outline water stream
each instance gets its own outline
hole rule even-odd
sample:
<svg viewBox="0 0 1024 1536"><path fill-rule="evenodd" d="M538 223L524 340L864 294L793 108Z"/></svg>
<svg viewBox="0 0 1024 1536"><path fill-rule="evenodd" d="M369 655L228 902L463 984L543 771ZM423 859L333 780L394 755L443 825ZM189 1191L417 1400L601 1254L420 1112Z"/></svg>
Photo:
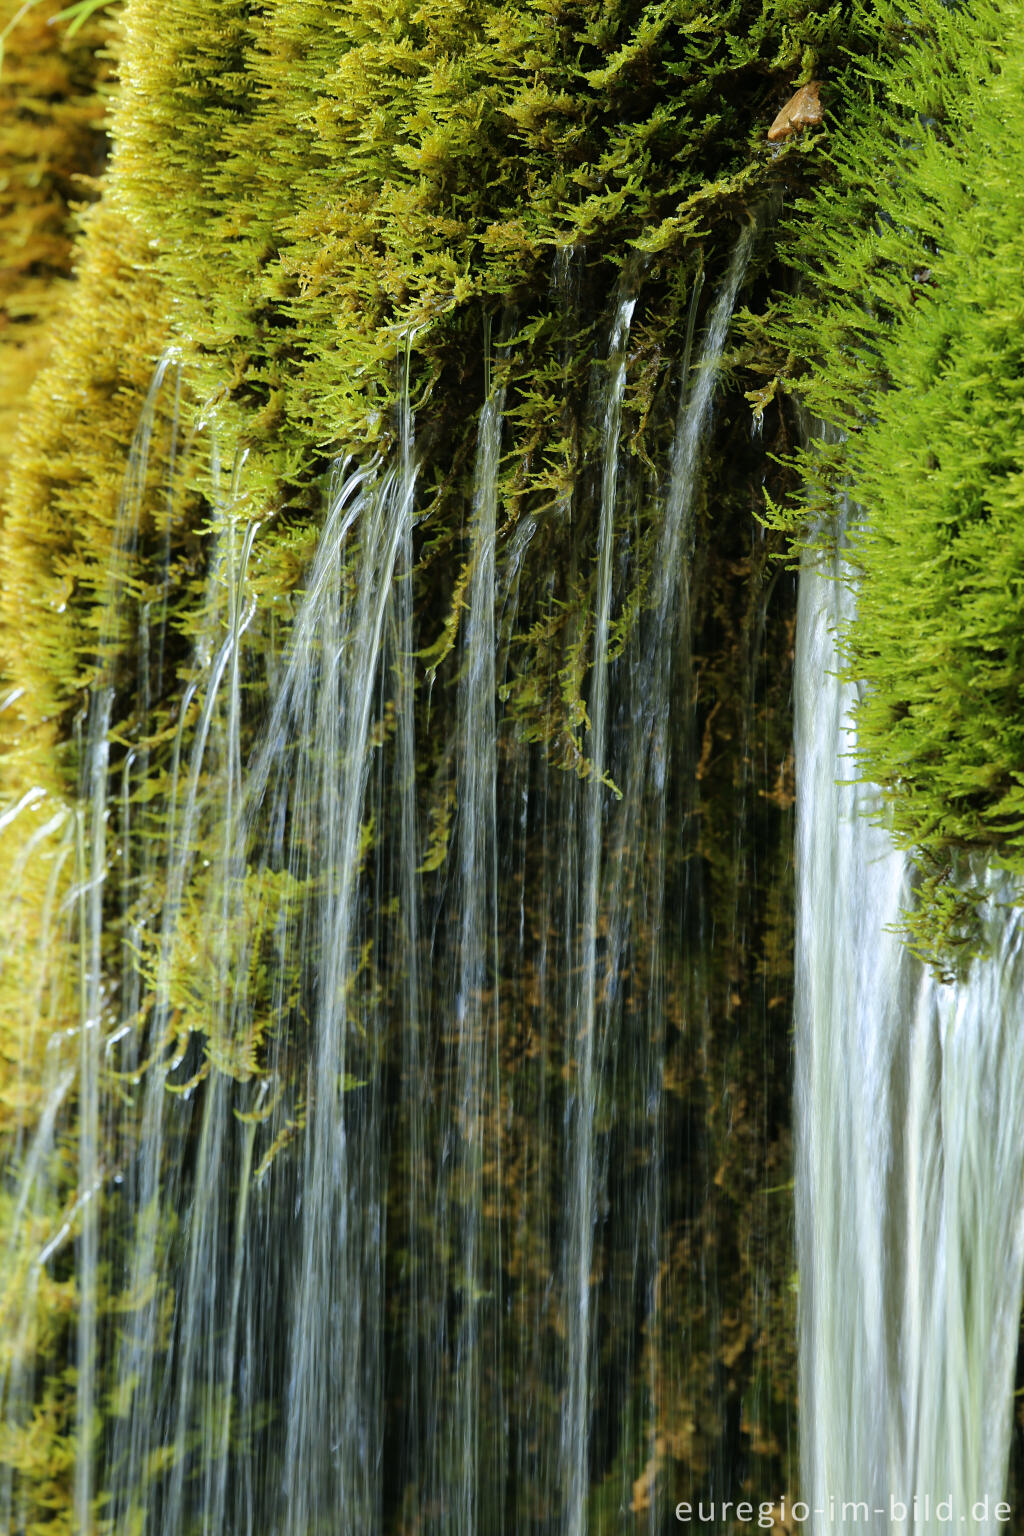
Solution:
<svg viewBox="0 0 1024 1536"><path fill-rule="evenodd" d="M35 1363L56 1296L67 1296L73 1527L92 1536L333 1536L339 1532L568 1536L670 1528L676 1501L784 1493L754 1486L752 1466L782 1467L769 1356L782 1312L767 1246L784 1246L770 1108L754 1096L781 1074L767 1015L741 999L774 939L751 905L760 846L757 703L770 587L744 619L730 775L733 827L715 833L702 783L723 755L704 676L707 617L696 531L719 366L757 232L747 224L703 307L697 280L661 467L638 464L623 440L636 293L623 278L580 412L585 454L576 486L558 506L586 597L568 633L585 662L584 711L569 773L520 737L503 708L518 626L553 622L556 585L531 579L546 537L541 517L501 524L506 345L488 337L449 684L424 672L415 607L422 473L406 349L390 447L371 462L336 464L299 587L279 608L260 595L261 527L245 513L243 455L224 470L213 446L201 612L185 662L169 616L172 515L188 456L180 441L181 363L162 359L140 421L114 536L95 689L79 730L80 804L47 809L13 861L12 911L32 860L49 860L39 941L75 958L39 984L38 1016L68 1018L46 1048L37 1112L12 1142L5 1184L0 1517L13 1534L31 1527L24 1467L38 1408ZM812 1528L935 1533L1002 1529L1024 1254L1024 924L1005 876L965 864L979 897L983 950L956 982L940 980L906 950L899 918L915 897L911 863L887 835L879 793L855 779L854 685L838 680L837 637L854 609L847 571L819 557L801 572L795 667L797 789L796 1098L802 1493ZM571 332L579 317L573 257L560 255L551 292ZM134 587L128 572L147 538L155 580ZM41 798L31 790L3 814L8 837ZM168 715L159 700L174 665L181 691ZM706 870L710 846L731 850L724 870ZM166 481L154 490L149 458L159 449ZM638 570L645 600L626 622Z"/></svg>
<svg viewBox="0 0 1024 1536"><path fill-rule="evenodd" d="M46 1106L7 1169L17 1213L3 1272L5 1318L20 1318L17 1349L3 1355L2 1416L14 1439L31 1420L33 1331L56 1256L75 1285L75 1528L120 1536L313 1536L413 1530L448 1536L661 1531L695 1479L719 1498L747 1471L757 1434L776 1460L765 1364L767 1275L750 1256L759 1302L727 1273L742 1179L761 1183L769 1114L757 1106L743 1176L728 1171L733 1126L763 1086L756 1032L749 1091L738 1020L715 1042L709 956L722 951L728 1012L763 959L743 949L736 903L742 865L707 874L700 782L711 752L698 727L693 548L718 371L757 230L745 225L703 308L697 283L660 466L640 464L622 440L635 294L623 289L605 325L581 426L586 451L575 491L559 508L589 602L575 617L586 707L571 772L522 739L502 709L517 627L559 616L553 583L522 581L545 538L538 518L503 526L500 481L507 405L500 342L489 357L464 527L465 566L450 684L426 675L414 601L422 495L407 357L389 447L373 462L334 466L321 527L295 592L275 607L261 595L262 528L245 512L243 457L223 471L214 449L202 612L185 659L164 600L110 572L110 672L101 672L82 746L84 812L64 836L77 869L64 922L82 974L67 983L82 1007L76 1026L55 1036ZM170 479L188 470L177 432L180 379L169 358L155 381L138 449L171 420ZM9 1469L0 1488L8 1529L28 1527L27 1486ZM766 596L750 622L743 697L755 693ZM114 561L141 539L139 497L129 493ZM748 785L754 728L746 718L729 774ZM563 258L552 289L573 328L571 258ZM741 789L726 845L743 848L751 811ZM29 1216L50 1234L27 1269L20 1261ZM75 1145L75 1204L56 1212L68 1180L57 1151ZM181 692L158 722L156 697L174 664ZM648 572L640 617L624 613L638 568ZM170 540L158 518L154 557L167 580ZM120 658L138 651L140 684L127 689ZM767 1245L768 1209L743 1242Z"/></svg>
<svg viewBox="0 0 1024 1536"><path fill-rule="evenodd" d="M911 955L900 939L901 913L914 901L911 864L885 830L878 791L855 780L856 733L850 718L856 687L839 680L836 637L854 610L850 574L838 560L829 567L808 560L801 575L796 677L798 803L797 1072L797 1209L800 1276L803 1486L816 1530L849 1529L922 1533L1004 1529L1009 1507L997 1518L1006 1483L1024 1256L1024 921L1006 877L978 866L967 876L981 888L984 949L959 982L942 982Z"/></svg>

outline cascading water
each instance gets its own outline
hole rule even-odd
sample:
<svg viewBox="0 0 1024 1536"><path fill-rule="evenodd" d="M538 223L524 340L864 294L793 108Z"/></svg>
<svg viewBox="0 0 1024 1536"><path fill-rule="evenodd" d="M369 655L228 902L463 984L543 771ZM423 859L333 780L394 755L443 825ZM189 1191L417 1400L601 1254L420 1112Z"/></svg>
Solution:
<svg viewBox="0 0 1024 1536"><path fill-rule="evenodd" d="M798 786L797 1175L803 1488L818 1531L849 1528L922 1533L1004 1529L1009 1507L996 1514L1006 1484L1024 1245L1024 921L1010 882L991 869L970 876L982 894L983 951L959 982L941 982L909 953L900 937L901 914L913 900L912 867L885 830L880 797L872 786L856 782L855 685L841 681L837 638L854 611L851 575L839 556L830 567L808 558L801 573L796 672L796 729Z"/></svg>
<svg viewBox="0 0 1024 1536"><path fill-rule="evenodd" d="M85 758L92 815L78 826L81 1026L54 1043L52 1096L11 1170L34 1231L53 1221L58 1147L78 1134L78 1195L24 1277L12 1256L4 1269L5 1308L25 1317L22 1354L4 1368L2 1409L12 1436L30 1417L33 1292L73 1235L77 1314L76 1522L83 1532L313 1536L414 1529L451 1536L662 1530L678 1497L671 1468L688 1464L718 1498L741 1473L756 1409L735 1384L756 1343L724 1291L714 1204L726 1179L717 1084L733 1082L735 1045L710 1042L707 965L715 922L703 860L700 787L711 747L697 731L692 549L715 383L756 230L746 225L697 334L698 282L665 469L639 463L622 442L634 294L620 298L581 416L586 455L577 483L554 515L572 532L577 588L590 594L573 622L589 685L571 773L559 773L502 712L517 626L550 624L560 609L552 584L535 583L523 612L523 577L548 536L541 518L500 525L506 341L489 361L466 513L466 583L456 596L450 740L432 731L432 677L423 670L412 589L425 554L418 541L419 470L407 355L389 449L371 464L336 468L305 579L282 603L263 599L263 529L245 512L243 457L223 476L214 454L204 599L189 661L162 602L111 573L110 685L98 687ZM159 580L168 581L173 484L152 545ZM552 290L574 328L572 256L563 257ZM145 686L126 690L121 661L143 634ZM181 697L158 719L153 696L177 657ZM127 498L117 552L142 540L138 499ZM13 1474L2 1488L9 1529L28 1523ZM168 474L187 474L174 398ZM640 574L645 606L633 623L627 599ZM740 963L728 952L730 1008ZM120 936L115 975L106 924ZM156 412L167 364L146 409Z"/></svg>
<svg viewBox="0 0 1024 1536"><path fill-rule="evenodd" d="M678 745L685 798L691 799L696 757L687 709L669 726L676 678L689 672L689 547L702 444L708 427L718 366L757 227L752 222L742 232L710 315L706 338L692 378L688 345L683 371L664 514L658 535L652 615L629 659L629 705L620 743L624 790L617 808L607 805L606 672L599 660L607 646L609 587L616 484L606 459L601 489L601 534L595 633L595 678L591 720L591 771L583 822L581 987L577 1031L576 1120L573 1124L569 1253L576 1272L577 1311L570 1315L570 1387L564 1424L570 1470L569 1531L586 1530L585 1500L591 1403L588 1392L594 1342L589 1330L589 1289L598 1171L594 1132L595 1082L608 1074L612 1042L623 1030L620 984L639 911L648 927L651 949L642 1004L643 1052L637 1065L637 1082L645 1113L649 1162L636 1241L649 1249L637 1269L651 1277L643 1303L652 1317L657 1306L655 1278L664 1263L660 1187L664 1130L660 1100L665 1021L664 972L659 946L666 917L664 864L671 737ZM616 317L609 354L612 371L606 408L606 441L619 431L625 348L634 302L625 298ZM599 916L608 930L600 960L596 944ZM656 1467L664 1448L651 1443L649 1466ZM602 850L606 837L615 853L602 870ZM645 1511L653 1523L657 1515L656 1499ZM658 1383L650 1382L651 1400L658 1396ZM599 1193L606 1199L607 1169ZM701 286L694 289L694 315Z"/></svg>
<svg viewBox="0 0 1024 1536"><path fill-rule="evenodd" d="M610 620L616 497L627 341L636 299L630 296L620 302L613 326L608 357L609 375L603 419L603 463L600 491L594 634L594 661L590 716L590 772L583 815L581 862L581 950L579 958L580 985L574 1029L576 1053L569 1142L569 1231L566 1286L569 1384L564 1422L565 1458L569 1475L568 1536L579 1536L585 1527L588 1475L592 1337L590 1309L595 1211L594 1074L599 1050L597 1004L597 932L601 893L600 886L608 696L607 657Z"/></svg>
<svg viewBox="0 0 1024 1536"><path fill-rule="evenodd" d="M500 1229L484 1217L500 1198L501 1148L493 1128L500 1091L500 972L497 919L497 782L495 670L495 550L498 474L503 416L503 389L494 384L481 414L472 513L471 574L463 639L463 673L459 690L459 735L455 775L458 815L456 843L457 939L451 979L455 989L449 1004L454 1029L451 1103L446 1112L450 1140L438 1189L438 1227L451 1254L443 1290L458 1301L453 1337L440 1346L453 1354L452 1391L444 1529L458 1536L502 1528L500 1492L481 1509L481 1485L485 1477L496 1491L504 1486L504 1445L496 1429L502 1419L500 1376L490 1355L495 1346L481 1320L484 1307L498 1308L500 1299Z"/></svg>
<svg viewBox="0 0 1024 1536"><path fill-rule="evenodd" d="M1022 952L1022 851L1019 597L1022 334L1012 297L1023 248L1013 180L1018 39L998 4L737 0L724 24L691 5L242 0L9 0L0 21L0 232L11 246L0 293L0 1533L34 1536L658 1536L681 1527L995 1532L1024 1478ZM803 471L815 506L846 482L872 523L848 534L864 582L856 611L841 562L791 569ZM801 398L842 434L819 455L800 433ZM942 981L909 953L903 924L958 974ZM835 681L845 628L869 693ZM771 236L751 209L790 210Z"/></svg>

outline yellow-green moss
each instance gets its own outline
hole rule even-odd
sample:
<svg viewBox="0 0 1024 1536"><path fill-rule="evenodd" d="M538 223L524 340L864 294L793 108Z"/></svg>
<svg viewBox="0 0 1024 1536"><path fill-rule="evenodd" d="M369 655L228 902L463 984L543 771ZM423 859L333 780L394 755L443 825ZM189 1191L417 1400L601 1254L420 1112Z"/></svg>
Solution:
<svg viewBox="0 0 1024 1536"><path fill-rule="evenodd" d="M0 69L0 245L4 251L0 274L0 495L11 446L32 380L46 360L71 263L74 207L93 196L93 179L102 167L105 145L105 106L101 90L110 66L100 50L107 31L94 22L72 38L52 21L60 9L59 0L41 0L27 9L17 0L0 3L0 33L9 28Z"/></svg>
<svg viewBox="0 0 1024 1536"><path fill-rule="evenodd" d="M966 855L974 849L1024 872L1024 659L1019 618L1024 589L1022 375L1020 272L1023 257L1019 89L1024 57L1007 8L984 0L966 8L923 0L911 7L879 4L874 55L853 64L837 97L830 175L788 232L803 278L803 292L783 307L773 340L789 346L787 386L834 429L830 442L816 439L801 457L807 501L788 518L835 517L837 506L852 504L846 543L859 581L857 613L844 640L851 675L865 682L857 712L861 772L884 786L895 832L922 863L921 905L911 922L916 942L943 966L971 949L971 901L962 889Z"/></svg>

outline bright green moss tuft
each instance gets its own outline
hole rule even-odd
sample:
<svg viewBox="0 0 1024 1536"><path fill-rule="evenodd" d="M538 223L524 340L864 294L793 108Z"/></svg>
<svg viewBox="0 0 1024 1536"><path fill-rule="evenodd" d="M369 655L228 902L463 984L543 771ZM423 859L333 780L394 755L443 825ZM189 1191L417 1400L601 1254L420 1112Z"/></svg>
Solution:
<svg viewBox="0 0 1024 1536"><path fill-rule="evenodd" d="M789 346L788 385L845 440L812 443L801 457L813 513L828 515L838 497L860 508L848 532L850 556L859 574L859 609L845 641L851 674L867 683L858 712L862 772L886 786L896 833L922 857L927 873L914 931L926 951L948 956L968 934L949 883L961 852L979 848L1024 870L1024 643L1019 618L1024 587L1024 307L1019 277L1024 261L1024 200L1020 172L1024 110L1020 90L1024 52L1003 6L981 3L964 10L928 0L911 8L879 5L877 58L851 68L837 101L830 174L791 225L804 291L784 307L775 340Z"/></svg>

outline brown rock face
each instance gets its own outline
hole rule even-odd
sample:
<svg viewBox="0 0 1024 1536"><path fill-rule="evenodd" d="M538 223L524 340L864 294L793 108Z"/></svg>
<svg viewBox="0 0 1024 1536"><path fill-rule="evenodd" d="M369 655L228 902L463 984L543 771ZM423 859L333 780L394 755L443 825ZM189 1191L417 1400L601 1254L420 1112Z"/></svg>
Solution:
<svg viewBox="0 0 1024 1536"><path fill-rule="evenodd" d="M811 81L796 92L777 115L768 132L768 142L779 142L806 128L819 125L823 119L823 111L819 95L820 81Z"/></svg>

